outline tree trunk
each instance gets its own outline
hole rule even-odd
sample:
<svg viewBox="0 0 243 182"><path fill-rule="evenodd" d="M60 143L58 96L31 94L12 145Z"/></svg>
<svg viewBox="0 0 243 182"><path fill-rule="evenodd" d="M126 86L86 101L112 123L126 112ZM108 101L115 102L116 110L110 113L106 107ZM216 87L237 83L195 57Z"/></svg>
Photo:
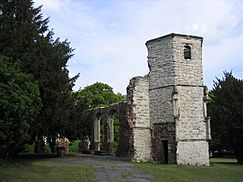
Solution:
<svg viewBox="0 0 243 182"><path fill-rule="evenodd" d="M45 149L45 144L43 140L42 141L42 137L36 137L35 141L34 152L35 153L44 153Z"/></svg>

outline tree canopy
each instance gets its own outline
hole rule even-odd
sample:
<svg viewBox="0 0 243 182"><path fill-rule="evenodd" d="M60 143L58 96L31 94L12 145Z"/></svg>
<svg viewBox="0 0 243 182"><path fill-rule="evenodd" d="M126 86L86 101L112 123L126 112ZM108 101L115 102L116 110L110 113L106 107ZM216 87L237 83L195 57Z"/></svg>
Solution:
<svg viewBox="0 0 243 182"><path fill-rule="evenodd" d="M97 82L93 84L85 87L77 92L75 92L73 96L74 96L76 100L75 109L75 113L72 114L72 119L74 120L73 124L76 121L78 127L77 131L79 131L79 138L84 139L91 134L91 128L92 122L90 119L92 113L92 109L96 108L97 107L101 107L108 106L114 103L120 102L124 100L125 100L125 96L124 96L119 93L114 93L113 88L110 86L106 84L98 82Z"/></svg>
<svg viewBox="0 0 243 182"><path fill-rule="evenodd" d="M125 96L124 96L119 93L117 93L117 94L113 92L113 88L110 86L106 84L98 82L97 82L93 84L85 87L85 88L79 91L78 92L78 98L81 99L85 98L87 103L88 103L89 108L102 107L111 105L111 104L125 100Z"/></svg>
<svg viewBox="0 0 243 182"><path fill-rule="evenodd" d="M38 115L32 117L37 121L31 126L32 134L32 139L42 139L44 135L54 140L58 133L62 132L67 124L71 113L71 109L74 101L71 96L72 88L76 79L78 78L78 74L74 78L69 78L69 72L67 68L67 63L73 54L73 50L67 40L61 42L58 37L55 41L53 38L53 32L48 29L49 18L44 19L41 13L41 7L34 8L32 0L13 0L9 1L5 0L0 2L0 54L9 58L7 61L11 64L19 64L19 72L29 75L31 74L35 84L38 84L38 90L40 94L42 106ZM18 84L22 84L19 81Z"/></svg>
<svg viewBox="0 0 243 182"><path fill-rule="evenodd" d="M34 80L32 75L21 72L19 68L9 63L9 59L5 57L1 56L0 57L0 96L0 154L2 156L12 156L17 154L21 148L31 137L30 128L35 124L37 117L42 105L38 86L37 82Z"/></svg>
<svg viewBox="0 0 243 182"><path fill-rule="evenodd" d="M239 163L243 164L243 104L243 80L238 79L233 76L232 73L224 72L224 76L222 79L218 79L214 83L214 87L210 94L209 113L211 117L211 121L212 135L214 141L223 147L221 148L233 150L235 153Z"/></svg>

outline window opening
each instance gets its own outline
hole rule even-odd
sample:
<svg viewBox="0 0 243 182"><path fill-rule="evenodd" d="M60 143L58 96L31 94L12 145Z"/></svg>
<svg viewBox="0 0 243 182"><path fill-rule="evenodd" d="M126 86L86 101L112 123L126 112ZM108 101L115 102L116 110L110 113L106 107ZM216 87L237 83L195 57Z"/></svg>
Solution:
<svg viewBox="0 0 243 182"><path fill-rule="evenodd" d="M184 59L191 59L191 47L187 45L188 46L184 46Z"/></svg>

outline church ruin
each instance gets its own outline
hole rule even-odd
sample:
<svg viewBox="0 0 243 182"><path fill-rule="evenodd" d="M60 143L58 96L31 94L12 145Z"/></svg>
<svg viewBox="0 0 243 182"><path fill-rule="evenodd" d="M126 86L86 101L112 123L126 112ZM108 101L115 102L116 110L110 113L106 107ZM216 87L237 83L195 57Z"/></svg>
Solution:
<svg viewBox="0 0 243 182"><path fill-rule="evenodd" d="M100 151L100 123L102 118L104 125L104 143L103 149L112 154L112 146L114 139L114 133L113 122L111 117L112 113L117 112L120 122L121 131L120 134L120 141L117 151L117 155L122 156L129 156L132 161L154 161L162 163L189 165L209 165L209 157L208 140L210 140L210 121L206 111L207 95L207 88L203 85L202 52L202 48L203 38L195 36L176 34L172 33L158 38L147 41L149 74L143 77L136 77L130 80L127 90L127 102L115 104L109 107L95 109L93 115L94 116L93 135L91 139L91 150Z"/></svg>

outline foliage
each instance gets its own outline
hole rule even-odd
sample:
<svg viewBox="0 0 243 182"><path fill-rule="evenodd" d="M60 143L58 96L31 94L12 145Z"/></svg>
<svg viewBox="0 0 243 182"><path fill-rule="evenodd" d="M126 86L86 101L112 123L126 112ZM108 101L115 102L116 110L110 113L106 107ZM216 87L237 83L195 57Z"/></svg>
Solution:
<svg viewBox="0 0 243 182"><path fill-rule="evenodd" d="M102 107L111 105L111 104L125 100L125 96L121 95L120 93L116 94L113 91L112 87L106 84L98 82L95 83L86 87L78 92L78 99L86 98L89 108Z"/></svg>
<svg viewBox="0 0 243 182"><path fill-rule="evenodd" d="M72 141L69 145L69 152L78 152L79 150L79 148L80 140L76 140Z"/></svg>
<svg viewBox="0 0 243 182"><path fill-rule="evenodd" d="M33 80L32 75L21 72L17 65L11 65L8 58L0 56L0 108L0 155L5 156L11 156L16 154L30 138L31 136L30 130L32 125L33 125L42 105L41 102L40 95L37 82Z"/></svg>
<svg viewBox="0 0 243 182"><path fill-rule="evenodd" d="M79 132L80 136L79 136L82 140L84 139L91 134L91 128L92 122L91 118L92 110L93 109L97 107L108 106L114 103L119 102L125 100L125 96L124 96L119 93L118 94L114 93L112 87L106 84L97 82L93 84L88 86L83 89L78 91L79 92L74 93L74 97L76 98L76 113L80 113L76 117L75 114L72 116L77 118L72 120L74 120L78 121L79 127L77 130ZM101 141L105 140L103 134L104 136L103 125L102 127L103 122L101 122Z"/></svg>
<svg viewBox="0 0 243 182"><path fill-rule="evenodd" d="M57 163L46 160L34 160L22 161L20 160L16 161L12 161L0 160L0 181L16 182L17 181L40 182L46 181L59 182L77 181L84 182L97 182L94 170L92 167L83 165L68 165L60 163L61 162Z"/></svg>
<svg viewBox="0 0 243 182"><path fill-rule="evenodd" d="M27 144L29 143L25 144L23 147L23 150L21 151L22 153L31 154L32 153L33 155L34 151L34 145L32 144Z"/></svg>
<svg viewBox="0 0 243 182"><path fill-rule="evenodd" d="M214 82L214 87L210 96L211 100L209 104L209 114L211 117L211 121L212 135L214 142L219 144L223 149L233 150L235 153L239 163L243 163L243 114L243 80L236 79L232 74L233 73L224 72L224 78L218 79Z"/></svg>
<svg viewBox="0 0 243 182"><path fill-rule="evenodd" d="M49 18L44 19L41 13L41 7L34 8L32 0L13 0L9 1L0 1L0 54L10 57L9 62L14 64L18 63L22 69L20 70L25 73L31 73L38 84L40 94L43 106L39 115L36 123L31 126L33 131L32 140L42 140L43 136L47 136L50 143L53 144L58 133L64 133L63 128L70 125L68 122L74 101L71 96L71 92L78 75L72 78L68 77L67 61L72 57L73 50L70 46L70 43L66 40L61 42L58 37L55 41L53 38L54 33L48 29Z"/></svg>
<svg viewBox="0 0 243 182"><path fill-rule="evenodd" d="M159 164L143 163L137 163L135 164L137 168L141 169L153 175L153 176L157 179L153 181L179 182L233 182L237 182L242 181L243 177L243 172L242 174L243 166L236 165L236 160L234 159L211 159L211 166L209 167L182 166L174 165L163 164L157 165Z"/></svg>
<svg viewBox="0 0 243 182"><path fill-rule="evenodd" d="M119 118L117 114L118 113L114 113L112 118L113 122L114 134L113 151L116 152L118 148L118 146L120 142L120 123Z"/></svg>
<svg viewBox="0 0 243 182"><path fill-rule="evenodd" d="M71 94L71 99L72 101L70 114L66 124L64 124L63 129L61 133L62 134L68 137L71 141L74 140L80 139L83 140L87 138L87 136L90 136L91 126L92 123L90 122L91 114L92 114L88 107L87 103L85 98L79 99L78 100L77 93L78 92L75 92Z"/></svg>

